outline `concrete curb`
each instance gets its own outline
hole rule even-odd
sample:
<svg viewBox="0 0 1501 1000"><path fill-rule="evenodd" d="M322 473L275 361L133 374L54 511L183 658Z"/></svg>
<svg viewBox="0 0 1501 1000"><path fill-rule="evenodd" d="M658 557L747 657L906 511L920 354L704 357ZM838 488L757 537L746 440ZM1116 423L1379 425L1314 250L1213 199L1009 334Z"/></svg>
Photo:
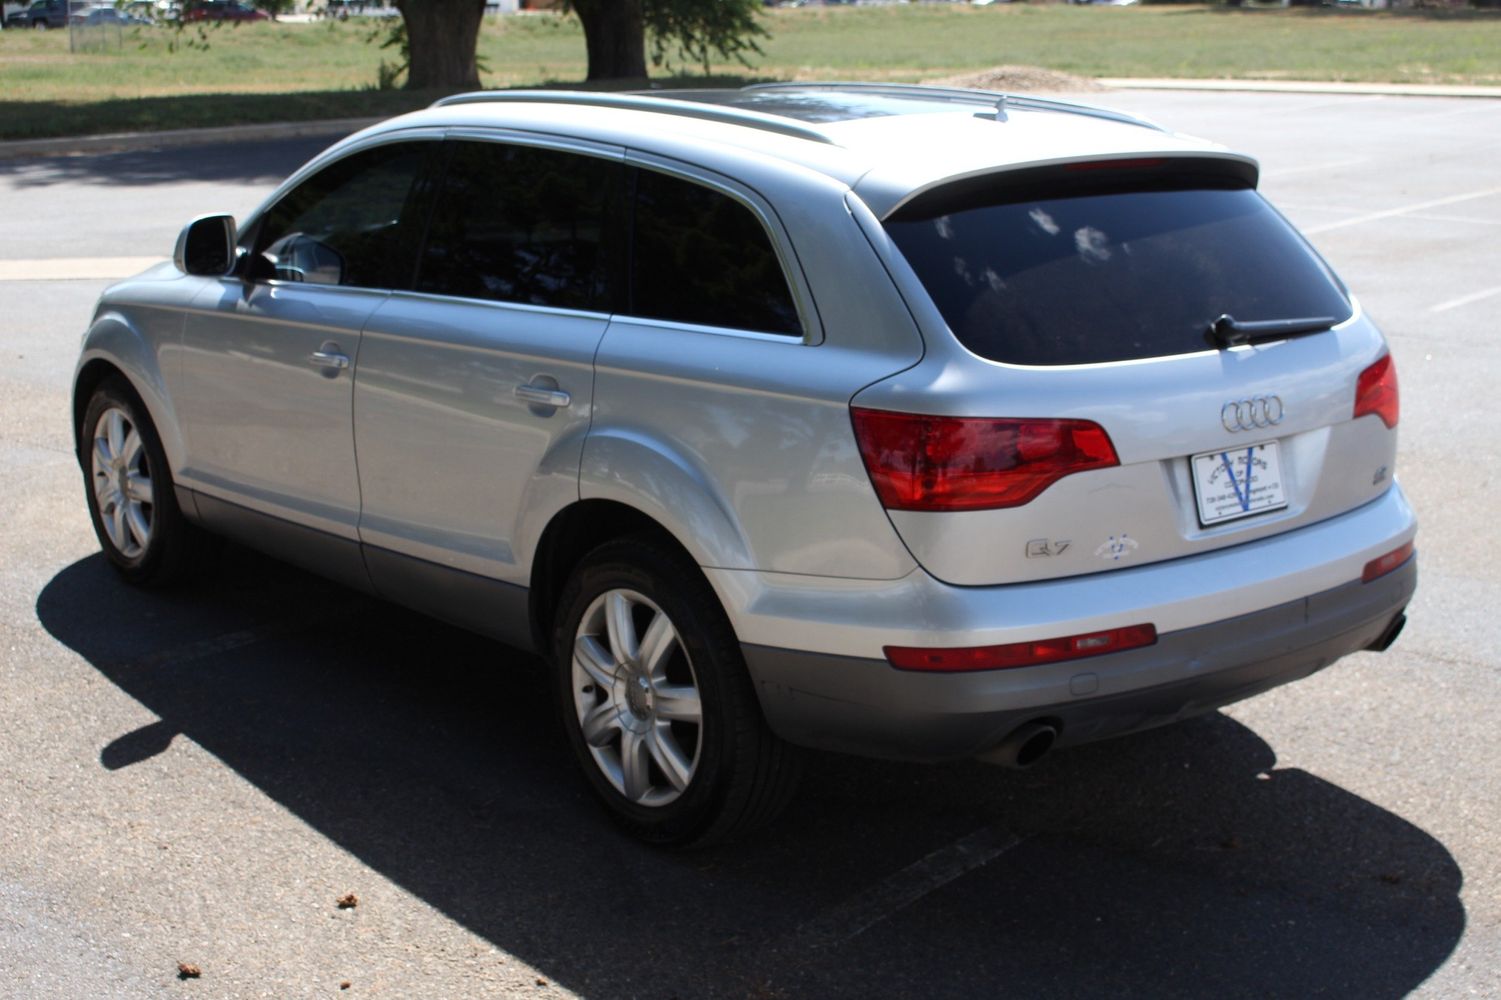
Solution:
<svg viewBox="0 0 1501 1000"><path fill-rule="evenodd" d="M221 143L264 141L299 137L343 136L385 119L379 118L347 118L315 121L236 126L0 142L0 161L17 158L95 154ZM1100 78L1096 82L1115 90L1170 90L1212 92L1233 92L1501 99L1501 87L1407 84L1338 83L1298 81L1199 80L1140 78Z"/></svg>

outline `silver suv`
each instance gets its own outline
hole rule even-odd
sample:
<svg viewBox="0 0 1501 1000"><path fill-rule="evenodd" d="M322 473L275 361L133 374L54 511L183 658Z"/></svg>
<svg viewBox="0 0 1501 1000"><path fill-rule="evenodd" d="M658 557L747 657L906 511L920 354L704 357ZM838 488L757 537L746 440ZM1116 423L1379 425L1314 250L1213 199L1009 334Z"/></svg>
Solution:
<svg viewBox="0 0 1501 1000"><path fill-rule="evenodd" d="M593 790L626 827L655 843L703 842L764 822L790 794L801 746L921 761L978 756L1023 767L1052 749L1184 719L1314 672L1349 652L1391 644L1415 586L1414 515L1394 479L1398 383L1383 337L1319 256L1258 193L1255 160L1102 108L918 87L780 85L669 94L486 93L458 97L356 134L308 163L239 228L226 215L197 219L182 232L174 259L105 292L83 344L73 412L90 513L106 556L131 583L170 582L202 560L209 535L228 536L359 588L540 653L551 663L565 727Z"/></svg>

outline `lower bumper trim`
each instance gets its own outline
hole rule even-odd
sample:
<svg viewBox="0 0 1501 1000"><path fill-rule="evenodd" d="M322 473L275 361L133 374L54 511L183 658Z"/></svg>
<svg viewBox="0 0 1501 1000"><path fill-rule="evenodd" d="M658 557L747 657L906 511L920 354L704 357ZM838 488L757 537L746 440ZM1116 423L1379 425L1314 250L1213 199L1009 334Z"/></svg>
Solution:
<svg viewBox="0 0 1501 1000"><path fill-rule="evenodd" d="M939 760L971 757L992 749L1020 724L1042 718L1057 727L1059 748L1154 727L1198 715L1309 675L1354 651L1385 648L1394 638L1417 583L1416 559L1372 583L1356 582L1247 615L1162 635L1153 647L1044 667L937 675L898 671L882 660L840 657L765 646L743 646L770 727L789 742L821 749L906 760Z"/></svg>

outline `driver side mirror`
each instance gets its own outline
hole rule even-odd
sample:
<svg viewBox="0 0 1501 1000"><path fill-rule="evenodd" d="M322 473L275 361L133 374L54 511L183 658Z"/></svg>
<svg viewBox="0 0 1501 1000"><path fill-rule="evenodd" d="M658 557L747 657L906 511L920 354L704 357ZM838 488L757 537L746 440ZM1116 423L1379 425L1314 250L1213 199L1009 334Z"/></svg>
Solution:
<svg viewBox="0 0 1501 1000"><path fill-rule="evenodd" d="M223 276L229 272L233 260L236 232L234 217L226 215L210 215L195 219L184 228L178 238L172 259L177 268L187 274L201 276Z"/></svg>

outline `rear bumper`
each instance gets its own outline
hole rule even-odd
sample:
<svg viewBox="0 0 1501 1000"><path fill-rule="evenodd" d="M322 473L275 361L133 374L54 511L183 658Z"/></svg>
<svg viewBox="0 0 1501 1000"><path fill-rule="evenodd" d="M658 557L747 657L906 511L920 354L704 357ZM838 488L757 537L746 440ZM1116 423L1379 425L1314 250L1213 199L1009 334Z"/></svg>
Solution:
<svg viewBox="0 0 1501 1000"><path fill-rule="evenodd" d="M1410 558L1402 567L1370 583L1352 582L1236 617L1161 634L1155 646L1105 656L1037 667L963 674L929 674L897 670L881 659L823 654L755 644L742 647L771 728L796 744L872 756L919 760L955 759L985 753L1023 723L1046 718L1059 728L1058 746L1078 744L1181 720L1314 673L1344 655L1377 644L1402 613L1417 586L1416 558Z"/></svg>

